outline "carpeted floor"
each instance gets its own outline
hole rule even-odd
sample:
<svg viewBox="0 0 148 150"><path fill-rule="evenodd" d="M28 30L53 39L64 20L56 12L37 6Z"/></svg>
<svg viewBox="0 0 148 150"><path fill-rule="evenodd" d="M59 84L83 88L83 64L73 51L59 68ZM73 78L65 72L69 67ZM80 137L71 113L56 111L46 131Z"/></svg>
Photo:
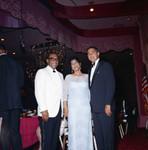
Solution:
<svg viewBox="0 0 148 150"><path fill-rule="evenodd" d="M128 135L124 136L125 137L121 140L119 142L117 146L117 150L148 150L148 132L147 130L143 128L138 128L140 129L137 129L136 133L132 135Z"/></svg>
<svg viewBox="0 0 148 150"><path fill-rule="evenodd" d="M140 129L137 129L135 134L131 135L127 135L123 137L125 138L121 139L119 138L121 137L117 136L115 138L115 142L116 146L115 150L148 150L148 132L147 130L143 128L138 128ZM25 150L38 150L39 144L37 143L32 146L28 148L24 149ZM61 150L61 148L58 149Z"/></svg>

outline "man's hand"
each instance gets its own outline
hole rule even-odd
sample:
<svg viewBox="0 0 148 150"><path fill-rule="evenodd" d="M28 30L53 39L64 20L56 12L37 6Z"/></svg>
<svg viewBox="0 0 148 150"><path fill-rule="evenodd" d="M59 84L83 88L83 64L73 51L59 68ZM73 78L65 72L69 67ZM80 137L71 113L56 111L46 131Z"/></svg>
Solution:
<svg viewBox="0 0 148 150"><path fill-rule="evenodd" d="M107 116L110 116L112 114L111 110L111 106L109 105L105 105L105 112Z"/></svg>
<svg viewBox="0 0 148 150"><path fill-rule="evenodd" d="M47 122L49 118L49 115L47 110L40 113L42 113L42 120L45 122Z"/></svg>

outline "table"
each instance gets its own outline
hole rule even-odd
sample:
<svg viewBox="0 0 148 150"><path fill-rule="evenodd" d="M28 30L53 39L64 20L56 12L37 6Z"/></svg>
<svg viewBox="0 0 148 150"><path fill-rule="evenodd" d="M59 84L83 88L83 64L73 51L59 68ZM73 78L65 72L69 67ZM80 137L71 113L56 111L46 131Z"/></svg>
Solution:
<svg viewBox="0 0 148 150"><path fill-rule="evenodd" d="M39 122L38 117L30 117L25 118L21 118L20 121L20 131L22 140L23 148L26 148L34 144L39 141L36 133L36 130L39 125Z"/></svg>

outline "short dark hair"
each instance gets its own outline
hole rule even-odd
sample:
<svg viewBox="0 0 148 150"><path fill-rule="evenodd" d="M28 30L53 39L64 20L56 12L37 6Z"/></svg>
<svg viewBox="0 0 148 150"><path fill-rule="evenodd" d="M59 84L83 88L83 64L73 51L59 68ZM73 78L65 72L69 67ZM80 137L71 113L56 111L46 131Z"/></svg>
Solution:
<svg viewBox="0 0 148 150"><path fill-rule="evenodd" d="M68 65L70 69L71 70L72 70L71 63L72 60L75 60L79 63L81 63L80 59L76 56L75 55L71 57L70 57L68 61L68 64L70 65Z"/></svg>
<svg viewBox="0 0 148 150"><path fill-rule="evenodd" d="M91 46L87 48L87 51L91 48L95 50L97 52L99 52L98 48L93 46Z"/></svg>
<svg viewBox="0 0 148 150"><path fill-rule="evenodd" d="M72 56L71 58L70 56L69 62L70 64L72 60L75 60L79 63L81 63L80 59L76 56Z"/></svg>
<svg viewBox="0 0 148 150"><path fill-rule="evenodd" d="M0 42L0 50L5 50L5 48L4 44L1 44Z"/></svg>
<svg viewBox="0 0 148 150"><path fill-rule="evenodd" d="M57 55L57 57L59 57L58 54L54 52L50 52L47 56L46 59L49 59L49 57L52 53L53 54Z"/></svg>

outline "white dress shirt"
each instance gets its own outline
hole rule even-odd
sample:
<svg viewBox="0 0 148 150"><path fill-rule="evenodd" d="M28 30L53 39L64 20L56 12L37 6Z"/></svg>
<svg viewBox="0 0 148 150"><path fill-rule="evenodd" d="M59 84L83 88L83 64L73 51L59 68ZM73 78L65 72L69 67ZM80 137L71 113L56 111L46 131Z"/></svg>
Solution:
<svg viewBox="0 0 148 150"><path fill-rule="evenodd" d="M100 59L99 58L95 61L95 65L91 68L90 79L90 85L91 85L94 73L97 65Z"/></svg>

